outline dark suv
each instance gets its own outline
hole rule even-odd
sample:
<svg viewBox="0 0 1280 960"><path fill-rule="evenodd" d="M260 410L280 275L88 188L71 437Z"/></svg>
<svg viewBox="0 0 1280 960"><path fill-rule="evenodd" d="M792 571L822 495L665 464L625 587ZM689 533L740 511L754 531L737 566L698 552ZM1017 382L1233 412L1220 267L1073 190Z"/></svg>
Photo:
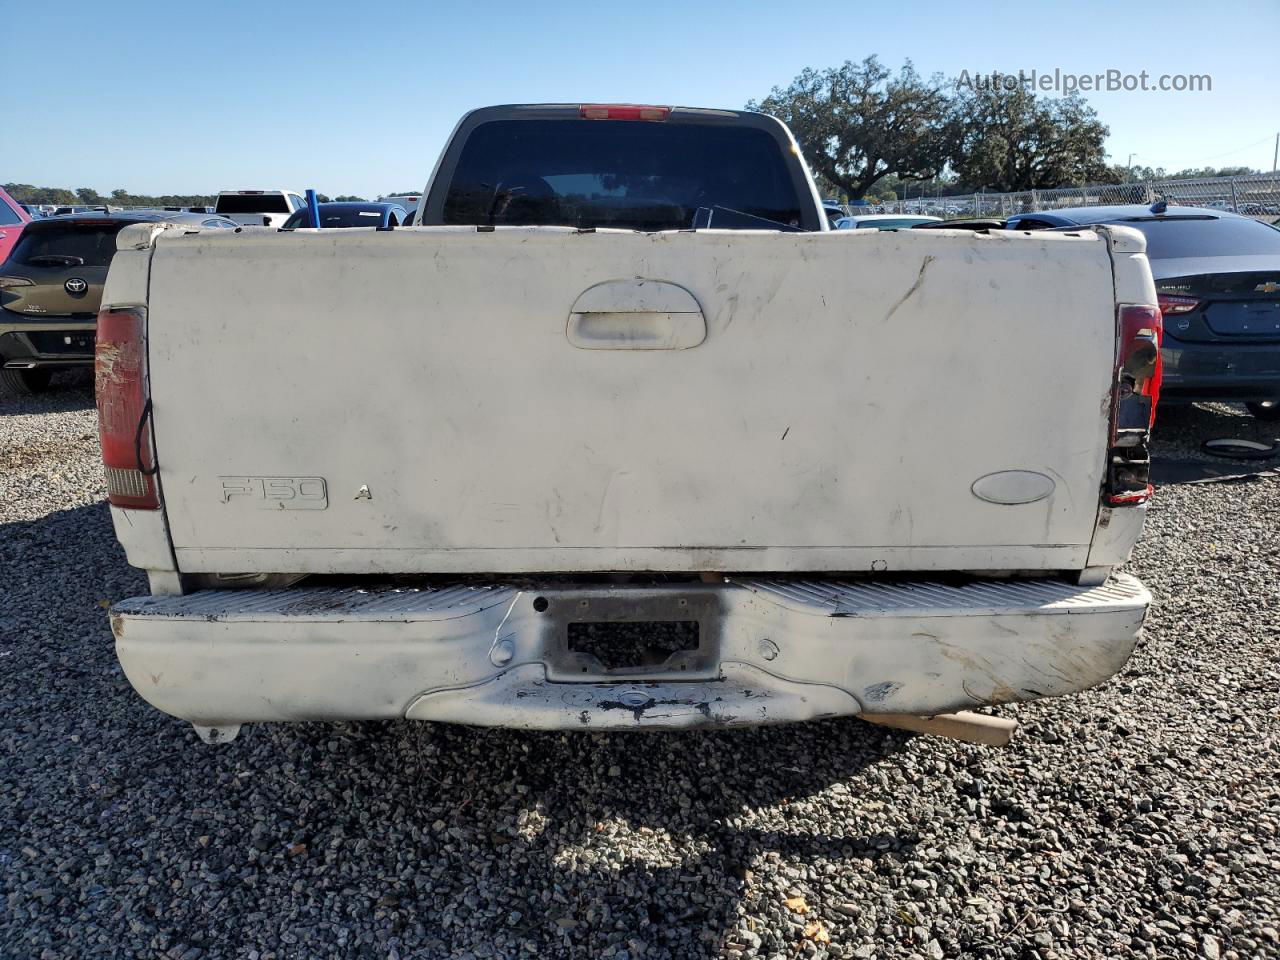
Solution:
<svg viewBox="0 0 1280 960"><path fill-rule="evenodd" d="M141 211L115 214L83 214L41 219L28 224L7 260L0 267L0 387L14 393L30 393L45 389L55 368L93 364L96 320L107 271L116 249L116 235L125 225L150 222L176 223L199 228L235 228L239 225L221 216Z"/></svg>

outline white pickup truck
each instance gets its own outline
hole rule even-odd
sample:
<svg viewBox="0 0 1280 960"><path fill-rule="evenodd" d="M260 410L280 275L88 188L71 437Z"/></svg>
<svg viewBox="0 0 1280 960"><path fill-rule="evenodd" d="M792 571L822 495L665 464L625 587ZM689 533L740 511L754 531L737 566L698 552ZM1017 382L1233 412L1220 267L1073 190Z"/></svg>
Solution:
<svg viewBox="0 0 1280 960"><path fill-rule="evenodd" d="M1117 571L1139 534L1148 494L1146 443L1159 382L1160 317L1141 233L1121 227L1070 232L832 231L790 132L770 117L728 110L542 104L481 109L462 119L424 191L417 227L288 233L172 230L149 224L121 230L98 327L97 396L112 518L130 563L148 571L152 595L120 601L110 613L120 663L138 693L161 710L192 722L207 741L230 739L244 722L399 717L483 725L596 730L774 723L846 715L907 718L1078 692L1115 674L1133 651L1150 597L1137 580Z"/></svg>
<svg viewBox="0 0 1280 960"><path fill-rule="evenodd" d="M281 190L242 190L220 192L215 203L215 212L246 226L262 226L279 228L290 215L305 208L306 202L303 196L295 191Z"/></svg>

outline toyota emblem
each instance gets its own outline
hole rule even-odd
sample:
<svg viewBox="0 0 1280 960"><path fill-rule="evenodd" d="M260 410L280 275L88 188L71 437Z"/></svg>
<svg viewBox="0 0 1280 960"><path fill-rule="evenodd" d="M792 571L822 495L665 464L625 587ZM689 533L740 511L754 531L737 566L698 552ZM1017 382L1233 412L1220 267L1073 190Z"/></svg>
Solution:
<svg viewBox="0 0 1280 960"><path fill-rule="evenodd" d="M67 292L71 294L82 294L87 290L88 286L87 282L80 278L73 278L66 279L64 286Z"/></svg>

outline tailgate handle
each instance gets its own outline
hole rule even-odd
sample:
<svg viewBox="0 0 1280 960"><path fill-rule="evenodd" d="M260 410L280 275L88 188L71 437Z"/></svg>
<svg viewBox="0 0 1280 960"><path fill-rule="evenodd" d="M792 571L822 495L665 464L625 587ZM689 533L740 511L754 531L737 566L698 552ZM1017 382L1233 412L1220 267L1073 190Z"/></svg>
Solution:
<svg viewBox="0 0 1280 960"><path fill-rule="evenodd" d="M595 285L582 293L572 306L565 333L570 344L581 349L677 350L698 346L706 338L706 322L700 306L689 291L674 283L640 278L608 281Z"/></svg>

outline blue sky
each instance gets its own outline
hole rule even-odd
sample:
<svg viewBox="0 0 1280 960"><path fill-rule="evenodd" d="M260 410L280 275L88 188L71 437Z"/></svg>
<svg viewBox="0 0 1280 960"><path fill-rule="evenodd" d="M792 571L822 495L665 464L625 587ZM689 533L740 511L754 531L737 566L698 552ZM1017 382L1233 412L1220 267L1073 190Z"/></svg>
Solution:
<svg viewBox="0 0 1280 960"><path fill-rule="evenodd" d="M922 73L1049 71L1211 75L1211 93L1090 93L1088 98L1111 129L1108 149L1114 161L1167 167L1247 165L1269 170L1280 117L1280 81L1264 38L1280 37L1280 2L1235 0L1228 22L1200 3L963 3L922 0L896 5L838 2L606 3L335 2L135 0L4 1L0 6L6 52L0 59L0 88L7 92L0 181L154 193L283 187L365 195L422 186L456 120L467 108L505 102L628 102L737 107L787 82L805 66L824 67L875 53L893 67L910 57Z"/></svg>

